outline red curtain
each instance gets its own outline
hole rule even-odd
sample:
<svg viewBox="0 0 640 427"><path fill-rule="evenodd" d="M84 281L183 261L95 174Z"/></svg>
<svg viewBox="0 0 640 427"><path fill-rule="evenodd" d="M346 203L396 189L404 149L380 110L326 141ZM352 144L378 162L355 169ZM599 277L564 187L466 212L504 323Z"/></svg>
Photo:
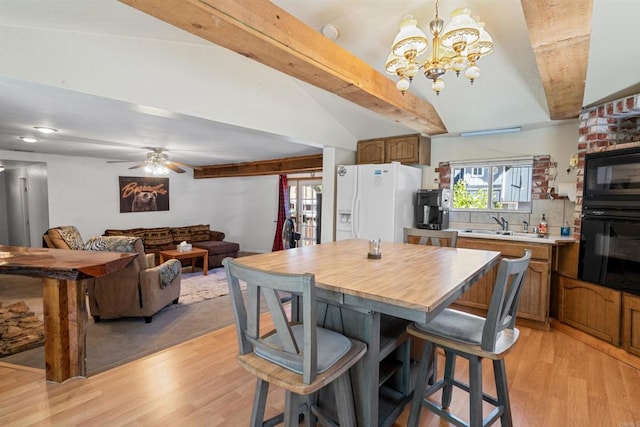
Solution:
<svg viewBox="0 0 640 427"><path fill-rule="evenodd" d="M288 188L288 180L286 175L279 175L279 203L276 228L272 251L284 250L282 235L282 230L289 211Z"/></svg>

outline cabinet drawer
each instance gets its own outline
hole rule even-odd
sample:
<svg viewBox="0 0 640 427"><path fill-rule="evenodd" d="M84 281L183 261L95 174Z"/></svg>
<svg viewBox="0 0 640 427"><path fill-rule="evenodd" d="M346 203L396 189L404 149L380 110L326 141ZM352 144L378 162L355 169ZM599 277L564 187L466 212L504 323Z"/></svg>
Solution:
<svg viewBox="0 0 640 427"><path fill-rule="evenodd" d="M464 248L499 251L503 256L510 257L520 257L524 255L524 249L530 249L532 252L532 259L547 260L551 259L552 246L545 244L537 244L526 242L515 242L503 240L499 240L472 238L462 237L458 239L457 247Z"/></svg>

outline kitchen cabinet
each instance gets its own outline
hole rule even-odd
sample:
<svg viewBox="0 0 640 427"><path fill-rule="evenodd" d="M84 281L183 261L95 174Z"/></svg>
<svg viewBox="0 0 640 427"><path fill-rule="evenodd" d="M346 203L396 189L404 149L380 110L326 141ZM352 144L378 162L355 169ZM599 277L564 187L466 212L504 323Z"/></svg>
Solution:
<svg viewBox="0 0 640 427"><path fill-rule="evenodd" d="M558 276L559 294L558 320L584 332L617 346L620 346L620 324L622 301L622 293L619 291L579 280L563 276ZM640 334L640 320L635 319L638 329L635 334Z"/></svg>
<svg viewBox="0 0 640 427"><path fill-rule="evenodd" d="M357 164L365 164L372 163L376 164L394 162L411 165L415 164L424 165L430 165L430 138L417 134L407 135L358 141L357 150Z"/></svg>
<svg viewBox="0 0 640 427"><path fill-rule="evenodd" d="M623 293L623 330L622 347L628 352L637 356L640 356L640 296Z"/></svg>
<svg viewBox="0 0 640 427"><path fill-rule="evenodd" d="M545 243L536 243L459 237L457 247L462 248L479 249L499 251L503 258L517 258L523 256L525 248L532 251L532 257L525 277L517 316L520 321L528 326L548 330L550 326L549 313L550 278L553 245ZM497 265L454 303L454 307L484 315L488 309L498 268Z"/></svg>

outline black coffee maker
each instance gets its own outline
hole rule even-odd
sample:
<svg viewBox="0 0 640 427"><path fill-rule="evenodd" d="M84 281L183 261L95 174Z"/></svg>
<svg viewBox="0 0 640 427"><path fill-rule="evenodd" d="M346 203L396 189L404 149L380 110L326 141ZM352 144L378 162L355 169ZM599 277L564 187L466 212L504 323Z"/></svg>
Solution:
<svg viewBox="0 0 640 427"><path fill-rule="evenodd" d="M415 208L415 219L416 227L422 229L440 230L447 229L449 225L449 211L451 200L451 191L448 189L425 189L416 191Z"/></svg>

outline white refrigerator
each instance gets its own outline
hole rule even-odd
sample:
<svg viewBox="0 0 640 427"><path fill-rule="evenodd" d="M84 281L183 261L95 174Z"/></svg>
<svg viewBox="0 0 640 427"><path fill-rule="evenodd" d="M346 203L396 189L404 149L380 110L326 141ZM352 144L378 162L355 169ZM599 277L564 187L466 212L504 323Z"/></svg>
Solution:
<svg viewBox="0 0 640 427"><path fill-rule="evenodd" d="M336 213L336 241L355 238L368 239L379 239L390 242L403 242L403 227L412 227L414 223L414 199L416 191L422 187L422 169L418 167L406 166L399 163L381 164L339 165L337 169Z"/></svg>

